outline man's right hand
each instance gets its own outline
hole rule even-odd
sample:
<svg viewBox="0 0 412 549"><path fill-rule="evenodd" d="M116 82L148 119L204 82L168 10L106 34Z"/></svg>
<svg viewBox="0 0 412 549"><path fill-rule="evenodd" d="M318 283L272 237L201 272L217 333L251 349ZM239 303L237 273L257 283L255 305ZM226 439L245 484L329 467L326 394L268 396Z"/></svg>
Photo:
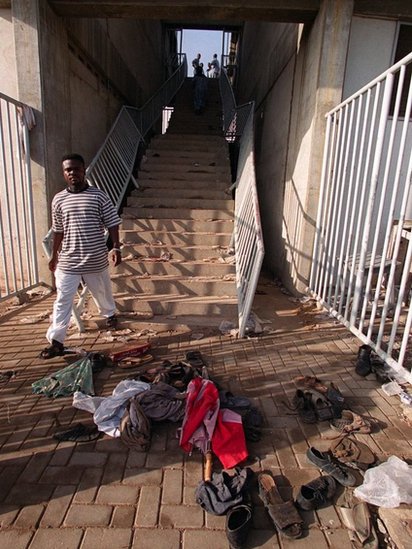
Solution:
<svg viewBox="0 0 412 549"><path fill-rule="evenodd" d="M49 262L48 266L50 271L53 272L56 270L58 261L58 258L52 258Z"/></svg>

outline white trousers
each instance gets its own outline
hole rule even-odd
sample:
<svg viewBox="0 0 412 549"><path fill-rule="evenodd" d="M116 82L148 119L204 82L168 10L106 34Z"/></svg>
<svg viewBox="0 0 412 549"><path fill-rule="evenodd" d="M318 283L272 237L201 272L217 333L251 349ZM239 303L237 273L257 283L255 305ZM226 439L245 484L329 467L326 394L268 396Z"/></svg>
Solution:
<svg viewBox="0 0 412 549"><path fill-rule="evenodd" d="M47 339L51 343L53 339L63 344L71 318L74 299L80 283L82 279L89 289L101 315L107 318L115 314L116 307L114 302L110 278L108 269L97 273L77 274L71 274L62 272L56 268L55 275L57 295L53 308L53 316L52 323L49 328L46 335Z"/></svg>

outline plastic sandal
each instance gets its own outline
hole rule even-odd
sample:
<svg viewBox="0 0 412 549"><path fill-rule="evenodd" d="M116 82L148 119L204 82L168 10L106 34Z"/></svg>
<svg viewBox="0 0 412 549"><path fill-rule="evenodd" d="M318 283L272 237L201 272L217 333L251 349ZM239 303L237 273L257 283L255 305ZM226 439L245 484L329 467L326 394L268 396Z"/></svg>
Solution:
<svg viewBox="0 0 412 549"><path fill-rule="evenodd" d="M303 521L298 512L292 500L284 501L279 492L274 479L270 474L262 473L258 475L259 497L263 502L275 526L279 533L288 538L296 539L302 536L302 527Z"/></svg>
<svg viewBox="0 0 412 549"><path fill-rule="evenodd" d="M357 433L358 434L368 434L372 431L371 423L360 415L356 414L349 410L343 410L341 419L334 419L330 424L332 429L339 432L343 434Z"/></svg>

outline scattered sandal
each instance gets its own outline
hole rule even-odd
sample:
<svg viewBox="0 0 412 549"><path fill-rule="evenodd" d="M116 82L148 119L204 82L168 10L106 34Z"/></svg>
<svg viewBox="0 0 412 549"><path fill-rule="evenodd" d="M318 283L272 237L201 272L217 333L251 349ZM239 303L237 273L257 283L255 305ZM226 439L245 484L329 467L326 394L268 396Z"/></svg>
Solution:
<svg viewBox="0 0 412 549"><path fill-rule="evenodd" d="M293 405L291 409L296 410L299 416L303 423L312 424L317 422L317 418L310 394L309 392L305 392L299 389L295 393L292 404Z"/></svg>
<svg viewBox="0 0 412 549"><path fill-rule="evenodd" d="M56 440L61 441L83 442L87 442L95 440L100 437L101 434L98 430L96 426L89 427L82 424L83 423L79 423L69 429L55 433L53 436Z"/></svg>
<svg viewBox="0 0 412 549"><path fill-rule="evenodd" d="M194 368L201 370L206 364L200 352L201 351L188 351L185 356L186 356L186 361Z"/></svg>
<svg viewBox="0 0 412 549"><path fill-rule="evenodd" d="M341 418L332 420L330 424L331 428L336 431L343 434L357 433L358 434L368 434L372 431L371 423L367 420L361 416L349 410L343 410L342 413Z"/></svg>
<svg viewBox="0 0 412 549"><path fill-rule="evenodd" d="M284 501L279 492L274 479L270 474L262 473L258 475L259 497L263 502L275 526L279 533L288 538L296 539L302 536L302 527L303 521L298 512L292 500Z"/></svg>
<svg viewBox="0 0 412 549"><path fill-rule="evenodd" d="M121 361L117 362L117 367L123 369L129 369L149 363L153 361L154 359L153 355L149 354L146 354L139 357L130 357Z"/></svg>
<svg viewBox="0 0 412 549"><path fill-rule="evenodd" d="M354 439L352 439L346 436L343 436L332 443L329 450L334 457L347 465L352 466L355 468L365 470L376 461L376 457L367 445Z"/></svg>

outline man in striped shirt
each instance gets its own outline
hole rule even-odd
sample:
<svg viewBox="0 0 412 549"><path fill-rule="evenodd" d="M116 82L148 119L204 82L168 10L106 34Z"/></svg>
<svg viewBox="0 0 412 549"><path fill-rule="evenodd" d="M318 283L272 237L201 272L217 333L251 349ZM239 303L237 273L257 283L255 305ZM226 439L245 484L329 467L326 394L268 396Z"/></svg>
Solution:
<svg viewBox="0 0 412 549"><path fill-rule="evenodd" d="M121 263L121 256L119 238L119 226L121 220L107 195L99 189L88 184L85 178L85 164L83 158L77 154L64 155L62 162L63 175L67 185L66 189L56 194L52 202L53 251L48 267L55 275L57 294L53 309L53 319L46 335L50 345L43 350L40 356L46 359L62 355L64 351L64 341L71 317L74 298L81 280L87 285L102 315L107 319L106 323L108 327L115 327L117 322L110 278L108 270L109 260L116 266ZM106 243L105 229L107 229L113 246L109 253Z"/></svg>

